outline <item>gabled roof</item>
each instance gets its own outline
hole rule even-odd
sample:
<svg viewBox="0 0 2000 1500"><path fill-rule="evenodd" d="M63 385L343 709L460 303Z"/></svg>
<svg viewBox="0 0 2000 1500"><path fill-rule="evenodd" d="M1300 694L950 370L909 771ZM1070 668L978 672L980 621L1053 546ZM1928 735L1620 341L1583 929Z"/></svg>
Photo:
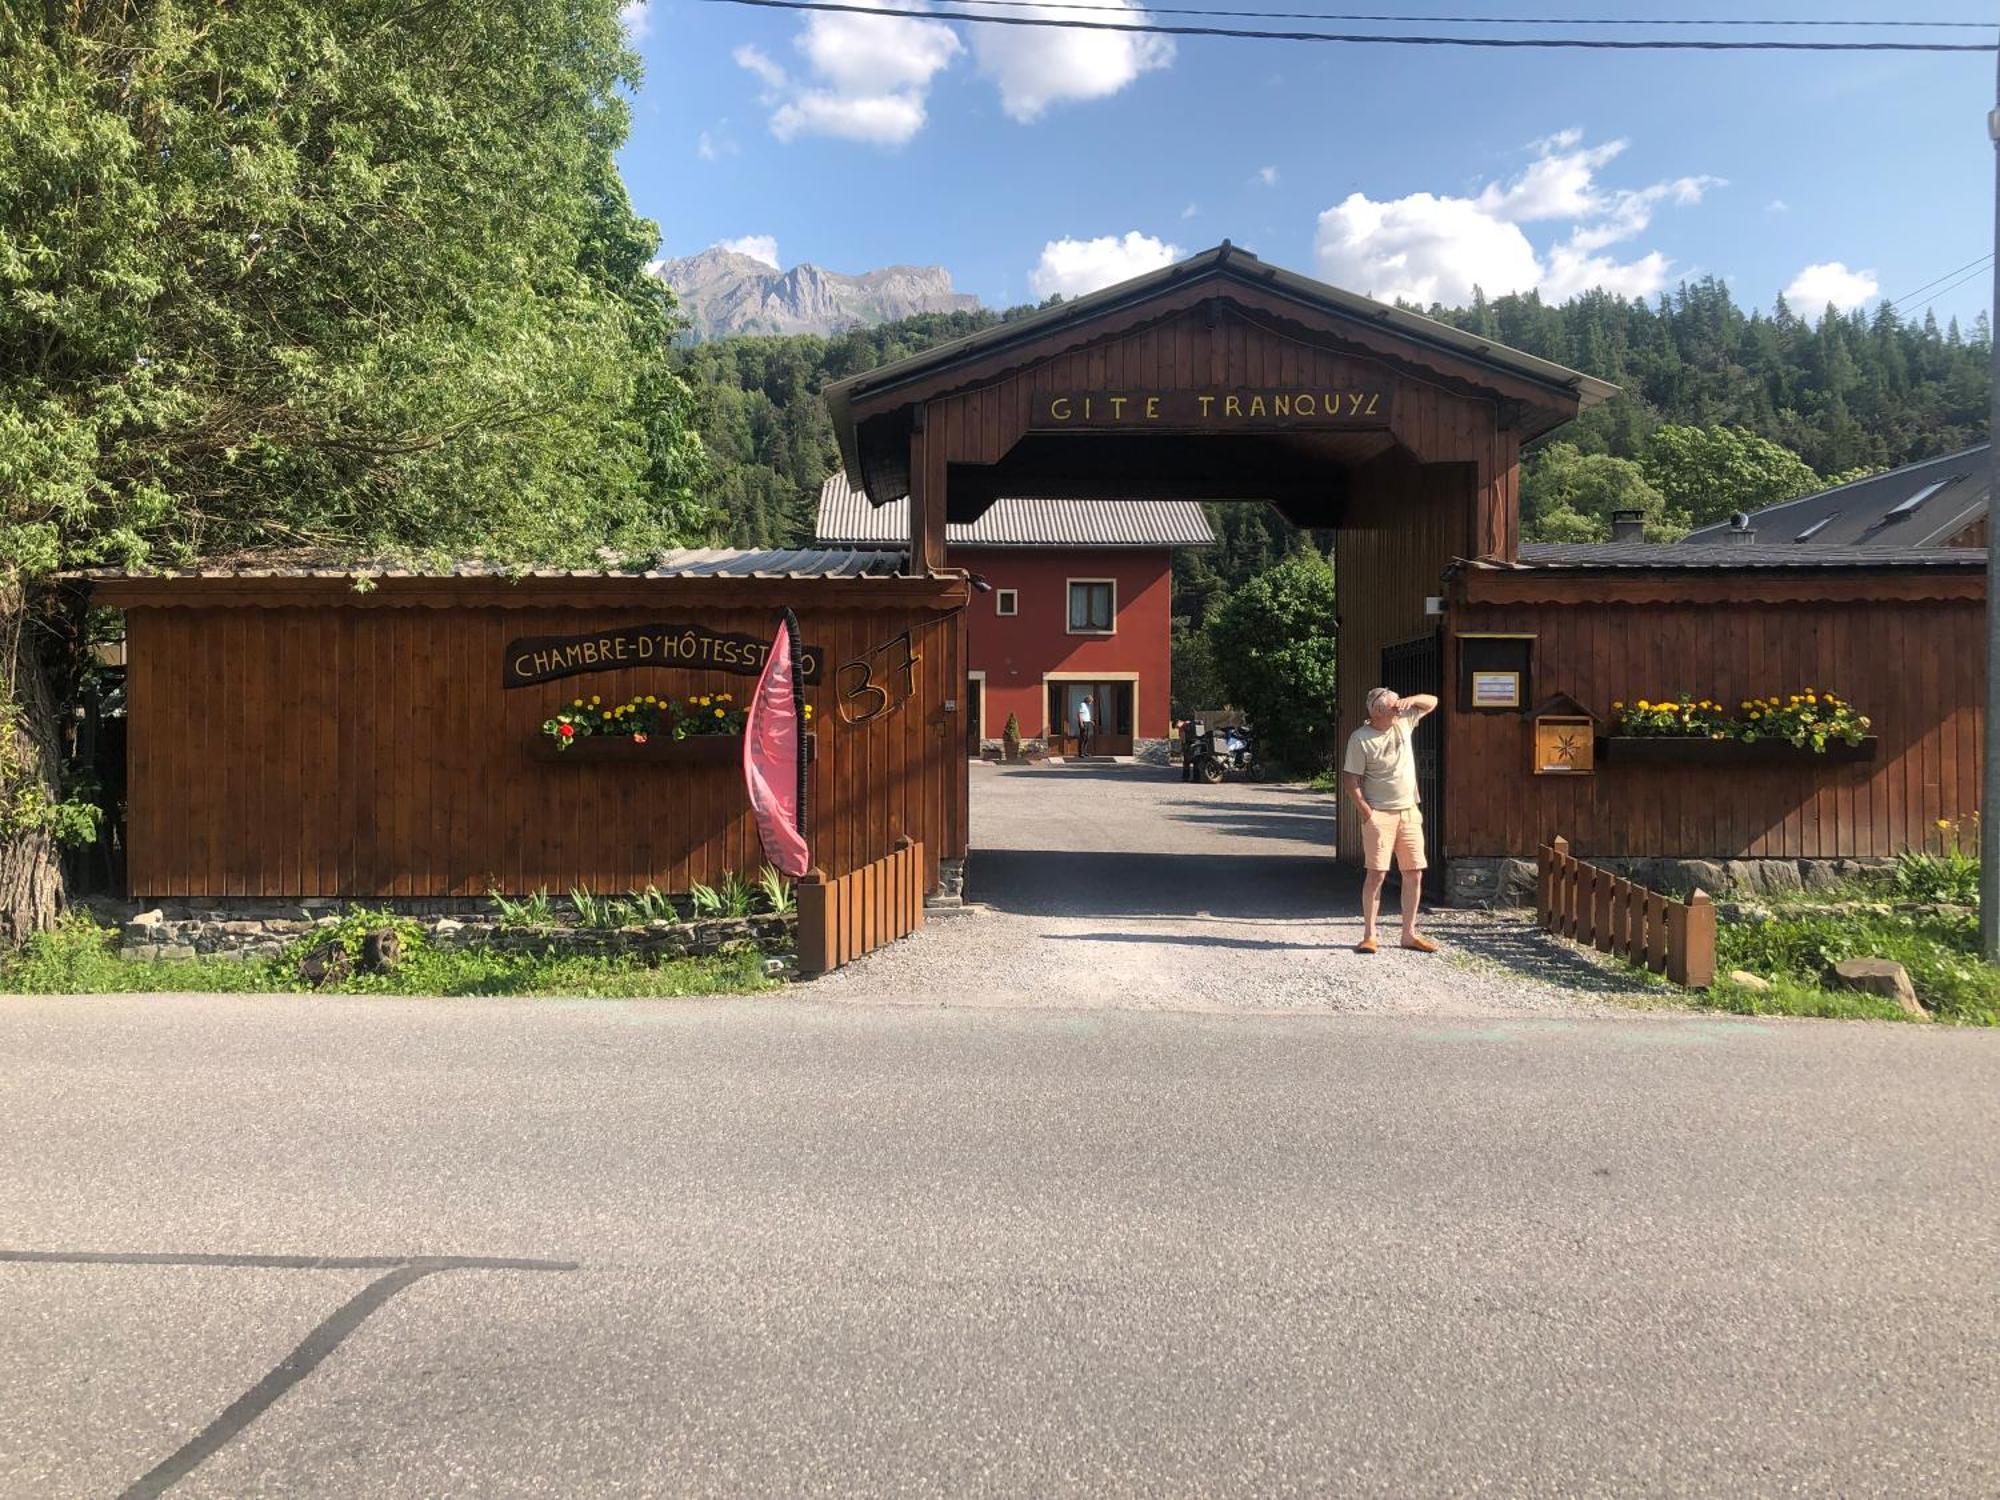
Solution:
<svg viewBox="0 0 2000 1500"><path fill-rule="evenodd" d="M1212 546L1215 539L1199 502L1138 499L1000 498L977 521L948 525L947 545L1006 548L1147 549ZM821 490L815 539L819 546L864 547L906 547L909 537L907 496L876 507L840 472L830 477Z"/></svg>
<svg viewBox="0 0 2000 1500"><path fill-rule="evenodd" d="M1180 286L1206 280L1230 280L1259 289L1302 310L1383 330L1411 344L1512 378L1547 392L1549 408L1540 421L1523 423L1522 437L1530 438L1618 393L1616 385L1409 311L1349 292L1264 262L1225 240L1221 245L1164 268L1035 313L1003 323L906 358L829 383L824 390L846 470L868 482L855 408L881 409L883 401L908 387L913 401L922 397L916 388L955 367L1020 348L1063 334L1068 328L1155 298Z"/></svg>
<svg viewBox="0 0 2000 1500"><path fill-rule="evenodd" d="M1957 568L1984 570L1985 549L1897 546L1861 549L1838 546L1765 547L1736 542L1689 543L1692 539L1678 543L1521 543L1518 565L1525 568L1583 570L1731 570L1793 568ZM1478 560L1465 566L1505 570L1505 564Z"/></svg>
<svg viewBox="0 0 2000 1500"><path fill-rule="evenodd" d="M1987 512L1990 486L1990 446L1984 444L1749 512L1752 539L1737 536L1727 544L1749 550L1802 547L1862 549L1939 548ZM1698 547L1725 539L1735 528L1726 520L1696 529L1680 545Z"/></svg>
<svg viewBox="0 0 2000 1500"><path fill-rule="evenodd" d="M463 561L431 569L402 562L362 563L307 560L294 553L269 558L252 555L190 567L131 570L96 569L75 576L99 581L177 579L228 580L281 579L360 580L405 579L522 579L553 580L740 578L787 580L898 576L903 554L878 548L746 549L676 549L594 569L516 568L484 561Z"/></svg>

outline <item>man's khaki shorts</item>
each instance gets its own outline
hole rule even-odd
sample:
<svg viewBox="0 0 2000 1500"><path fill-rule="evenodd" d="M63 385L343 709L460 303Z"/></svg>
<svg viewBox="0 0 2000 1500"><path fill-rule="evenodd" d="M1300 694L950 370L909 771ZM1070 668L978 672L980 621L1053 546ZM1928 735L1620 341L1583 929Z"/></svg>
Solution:
<svg viewBox="0 0 2000 1500"><path fill-rule="evenodd" d="M1421 871L1427 867L1424 849L1423 821L1420 807L1412 806L1405 809L1390 811L1378 810L1365 820L1362 828L1365 869L1385 872L1390 869L1392 854L1397 866L1406 873Z"/></svg>

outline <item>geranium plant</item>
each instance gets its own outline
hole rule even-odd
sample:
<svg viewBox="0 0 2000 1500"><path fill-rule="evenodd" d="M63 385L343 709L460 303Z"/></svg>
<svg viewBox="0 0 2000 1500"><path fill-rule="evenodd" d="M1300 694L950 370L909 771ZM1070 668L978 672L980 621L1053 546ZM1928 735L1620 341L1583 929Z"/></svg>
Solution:
<svg viewBox="0 0 2000 1500"><path fill-rule="evenodd" d="M1613 703L1616 715L1613 733L1625 736L1655 736L1723 739L1728 737L1729 723L1721 704L1706 699L1696 700L1683 693L1678 699L1667 701L1638 700L1630 706L1621 700Z"/></svg>
<svg viewBox="0 0 2000 1500"><path fill-rule="evenodd" d="M1690 738L1743 741L1778 740L1822 754L1834 740L1857 746L1871 729L1871 720L1835 694L1808 687L1802 692L1740 701L1737 715L1729 716L1720 703L1687 695L1668 701L1613 702L1615 736Z"/></svg>
<svg viewBox="0 0 2000 1500"><path fill-rule="evenodd" d="M677 740L700 736L740 736L744 731L747 710L736 703L731 693L709 693L676 700L646 694L609 706L597 695L578 697L542 724L542 732L555 740L559 749L567 749L579 739L595 736L627 737L642 745L657 733ZM810 727L815 712L810 702L803 707L806 724Z"/></svg>
<svg viewBox="0 0 2000 1500"><path fill-rule="evenodd" d="M1748 743L1764 738L1778 738L1802 748L1824 751L1830 741L1837 740L1853 746L1864 738L1872 722L1835 694L1808 689L1781 699L1777 696L1743 701L1738 735Z"/></svg>

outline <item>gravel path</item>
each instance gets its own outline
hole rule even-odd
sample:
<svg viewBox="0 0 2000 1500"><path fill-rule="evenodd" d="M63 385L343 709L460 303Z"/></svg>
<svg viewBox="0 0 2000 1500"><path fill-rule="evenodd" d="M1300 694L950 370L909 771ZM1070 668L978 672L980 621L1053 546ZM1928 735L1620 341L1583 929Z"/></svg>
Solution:
<svg viewBox="0 0 2000 1500"><path fill-rule="evenodd" d="M1389 946L1373 958L1357 955L1359 875L1333 860L1333 799L1298 788L1229 783L1215 788L1184 785L1177 770L1138 766L1009 768L972 766L972 851L965 912L933 917L921 933L812 984L813 998L878 1003L1247 1011L1316 1011L1414 1015L1571 1015L1600 1008L1606 990L1642 987L1543 935L1516 915L1438 910L1424 924L1446 951L1430 957L1394 948L1393 891L1384 901Z"/></svg>

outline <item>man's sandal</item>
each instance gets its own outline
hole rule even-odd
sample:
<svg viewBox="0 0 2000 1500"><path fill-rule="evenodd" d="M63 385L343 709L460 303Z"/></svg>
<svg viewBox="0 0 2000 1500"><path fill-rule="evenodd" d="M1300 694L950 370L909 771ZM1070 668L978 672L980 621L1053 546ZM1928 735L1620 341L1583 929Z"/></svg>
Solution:
<svg viewBox="0 0 2000 1500"><path fill-rule="evenodd" d="M1439 951L1439 944L1419 935L1402 942L1400 946L1406 949L1426 953L1435 953Z"/></svg>
<svg viewBox="0 0 2000 1500"><path fill-rule="evenodd" d="M1377 940L1370 938L1365 938L1355 945L1354 951L1359 954L1373 955L1378 952Z"/></svg>

